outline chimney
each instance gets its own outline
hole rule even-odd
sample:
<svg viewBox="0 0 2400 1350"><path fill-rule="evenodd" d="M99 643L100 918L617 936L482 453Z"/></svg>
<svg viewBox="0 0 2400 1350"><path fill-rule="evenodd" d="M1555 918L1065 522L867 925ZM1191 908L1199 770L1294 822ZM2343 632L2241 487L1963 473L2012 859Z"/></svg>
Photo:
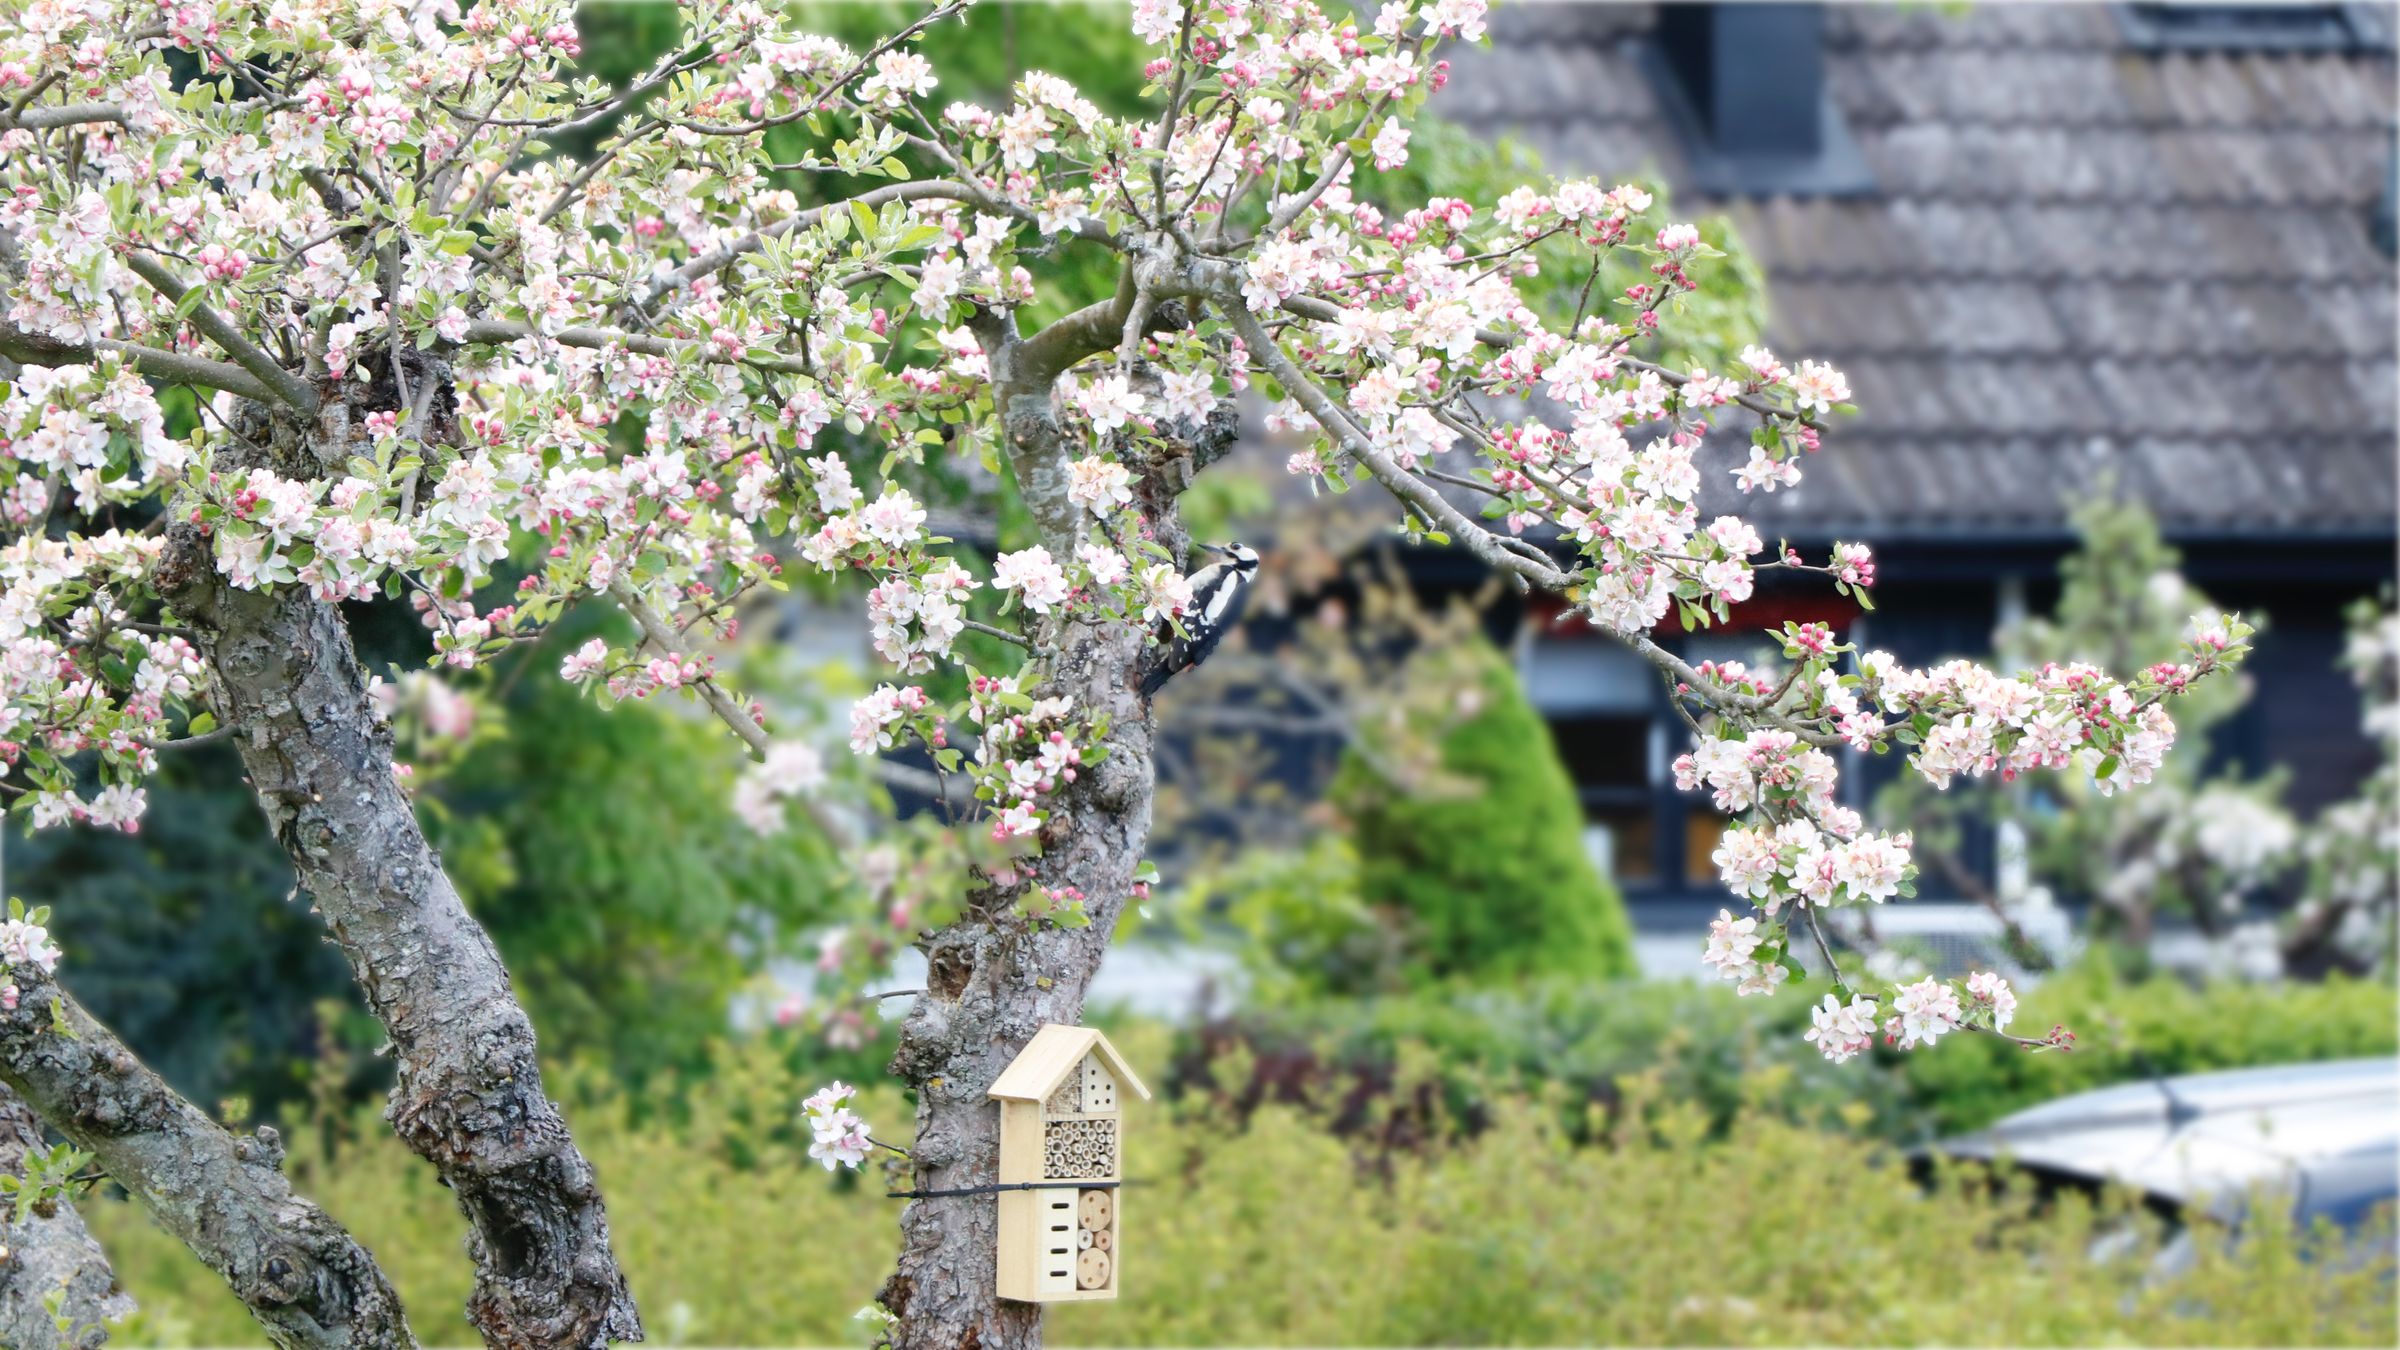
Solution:
<svg viewBox="0 0 2400 1350"><path fill-rule="evenodd" d="M1666 3L1659 5L1648 57L1661 100L1681 135L1694 187L1711 195L1851 195L1873 191L1872 173L1827 91L1824 6L1798 3Z"/></svg>
<svg viewBox="0 0 2400 1350"><path fill-rule="evenodd" d="M1664 59L1681 86L1691 112L1710 142L1724 152L1814 156L1823 148L1820 108L1824 95L1823 14L1818 4L1671 3L1659 7L1657 32Z"/></svg>

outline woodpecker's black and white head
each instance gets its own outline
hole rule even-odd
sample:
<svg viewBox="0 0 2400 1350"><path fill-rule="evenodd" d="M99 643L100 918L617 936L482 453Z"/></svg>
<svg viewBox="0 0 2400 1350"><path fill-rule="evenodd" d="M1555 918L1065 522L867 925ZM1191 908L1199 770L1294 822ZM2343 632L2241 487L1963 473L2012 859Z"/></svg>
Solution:
<svg viewBox="0 0 2400 1350"><path fill-rule="evenodd" d="M1189 580L1192 597L1191 609L1183 616L1181 635L1166 627L1160 634L1161 646L1140 685L1145 695L1154 694L1175 674L1200 664L1239 620L1260 561L1254 549L1238 543L1200 545L1221 558L1192 574Z"/></svg>
<svg viewBox="0 0 2400 1350"><path fill-rule="evenodd" d="M1195 576L1195 587L1200 576L1205 576L1221 567L1229 567L1243 576L1250 576L1259 567L1260 557L1255 551L1245 544L1234 542L1222 544L1200 544L1201 548L1222 558L1223 562L1210 565Z"/></svg>

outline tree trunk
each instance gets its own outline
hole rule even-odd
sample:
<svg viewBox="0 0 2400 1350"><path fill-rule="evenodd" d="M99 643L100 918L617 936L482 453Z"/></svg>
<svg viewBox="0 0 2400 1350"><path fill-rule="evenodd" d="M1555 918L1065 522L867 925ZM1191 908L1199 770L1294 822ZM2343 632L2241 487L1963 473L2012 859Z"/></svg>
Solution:
<svg viewBox="0 0 2400 1350"><path fill-rule="evenodd" d="M386 1115L402 1141L433 1163L466 1214L476 1281L467 1314L489 1345L514 1350L587 1350L642 1336L637 1312L612 1252L597 1178L543 1088L532 1029L493 943L460 902L394 776L389 731L378 723L341 614L300 589L241 591L222 580L201 527L180 519L171 529L153 577L158 589L192 630L209 667L211 705L232 734L270 825L391 1039L397 1073ZM244 419L250 451L283 472L323 476L342 464L352 410L331 403L306 434L254 411ZM448 370L428 360L412 373L447 389Z"/></svg>
<svg viewBox="0 0 2400 1350"><path fill-rule="evenodd" d="M370 1254L322 1209L293 1192L280 1170L283 1153L275 1131L262 1127L252 1136L235 1137L177 1094L38 969L21 966L10 973L22 994L14 1010L0 1011L0 1078L143 1205L153 1219L220 1276L256 1317L275 1346L290 1350L415 1350L399 1301ZM114 1288L87 1235L89 1263L79 1279ZM11 1346L42 1345L0 1322ZM27 1288L37 1310L46 1288ZM52 1224L68 1219L73 1211L62 1205Z"/></svg>
<svg viewBox="0 0 2400 1350"><path fill-rule="evenodd" d="M0 1207L0 1344L16 1350L88 1350L107 1341L106 1326L134 1310L133 1300L120 1288L100 1244L90 1235L73 1205L62 1198L31 1213L23 1223L15 1223L13 1207ZM24 1176L26 1155L47 1149L41 1126L32 1109L11 1089L0 1084L0 1175ZM57 1316L66 1319L67 1327L59 1327L48 1304L51 1295L64 1290Z"/></svg>
<svg viewBox="0 0 2400 1350"><path fill-rule="evenodd" d="M1084 716L1107 721L1106 757L1052 797L1030 883L1079 888L1091 922L1080 929L1033 924L1011 910L1023 886L985 886L972 895L962 919L919 943L928 960L926 986L903 1023L891 1072L915 1091L914 1189L952 1189L997 1181L998 1113L986 1090L1043 1024L1076 1024L1148 845L1154 791L1153 720L1137 684L1152 653L1146 625L1078 616L1046 624L1032 645L1041 675L1035 697L1065 695ZM892 1329L893 1350L1035 1350L1041 1343L1040 1305L999 1300L996 1294L997 1200L988 1195L912 1200L901 1214L903 1249L880 1300L898 1320ZM1067 497L1069 445L1052 413L1050 383L1076 359L1114 344L1135 302L1128 288L1116 300L1070 316L1023 344L988 319L977 327L994 367L994 404L1004 418L1012 471L1046 546L1056 558L1071 557L1084 527L1083 509ZM1136 502L1157 542L1179 558L1190 552L1176 503L1198 472L1230 450L1240 430L1230 402L1199 423L1172 428L1173 440L1149 458L1122 455L1135 473ZM1153 328L1184 322L1177 306L1152 316ZM1135 365L1134 379L1148 383L1148 368Z"/></svg>
<svg viewBox="0 0 2400 1350"><path fill-rule="evenodd" d="M926 940L927 986L905 1021L891 1070L917 1092L914 1186L935 1190L986 1184L997 1180L998 1112L986 1089L1044 1023L1079 1023L1087 991L1132 888L1149 832L1152 801L1151 723L1134 686L1144 658L1145 633L1138 625L1068 624L1043 692L1074 691L1080 705L1110 720L1107 757L1056 796L1032 872L1038 884L1077 886L1084 892L1091 923L1082 929L1031 926L1008 909L1016 892L987 887L974 898L967 916ZM902 1215L903 1253L880 1298L895 1316L894 1350L1029 1350L1040 1345L1040 1306L996 1298L996 1196L982 1195L910 1201Z"/></svg>

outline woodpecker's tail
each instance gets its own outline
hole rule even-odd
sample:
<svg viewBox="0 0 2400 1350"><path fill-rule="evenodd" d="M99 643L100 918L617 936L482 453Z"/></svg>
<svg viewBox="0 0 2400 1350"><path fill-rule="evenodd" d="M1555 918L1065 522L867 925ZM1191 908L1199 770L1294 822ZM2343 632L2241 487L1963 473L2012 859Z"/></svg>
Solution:
<svg viewBox="0 0 2400 1350"><path fill-rule="evenodd" d="M1162 659L1153 662L1145 671L1139 684L1139 690L1144 698L1153 697L1177 672L1177 668L1168 661Z"/></svg>

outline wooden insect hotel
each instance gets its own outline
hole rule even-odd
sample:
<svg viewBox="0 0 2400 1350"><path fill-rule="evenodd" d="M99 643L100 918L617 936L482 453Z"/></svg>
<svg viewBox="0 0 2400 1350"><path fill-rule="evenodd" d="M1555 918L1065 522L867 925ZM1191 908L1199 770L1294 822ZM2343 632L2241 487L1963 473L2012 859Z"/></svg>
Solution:
<svg viewBox="0 0 2400 1350"><path fill-rule="evenodd" d="M1053 1024L1044 1026L988 1090L1001 1107L999 1181L1006 1188L998 1195L998 1296L1016 1301L1043 1302L1114 1299L1118 1295L1123 1230L1121 1105L1130 1098L1148 1100L1149 1092L1106 1038L1093 1029Z"/></svg>

